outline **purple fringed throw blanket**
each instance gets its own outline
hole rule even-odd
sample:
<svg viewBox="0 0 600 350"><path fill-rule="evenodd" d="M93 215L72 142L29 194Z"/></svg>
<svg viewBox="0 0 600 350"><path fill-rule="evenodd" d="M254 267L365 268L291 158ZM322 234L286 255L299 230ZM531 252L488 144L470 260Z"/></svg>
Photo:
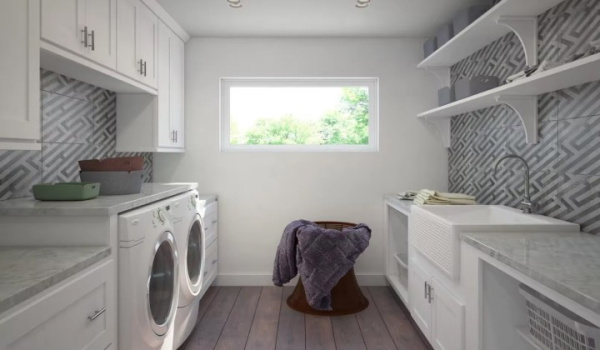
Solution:
<svg viewBox="0 0 600 350"><path fill-rule="evenodd" d="M317 310L331 310L331 290L346 273L353 267L358 256L368 247L371 234L371 230L366 224L360 224L350 228L345 228L341 231L330 229L325 229L312 222L304 220L299 220L291 223L286 227L276 253L273 275L273 283L279 287L288 282L299 273L305 289L307 300L310 306Z"/></svg>

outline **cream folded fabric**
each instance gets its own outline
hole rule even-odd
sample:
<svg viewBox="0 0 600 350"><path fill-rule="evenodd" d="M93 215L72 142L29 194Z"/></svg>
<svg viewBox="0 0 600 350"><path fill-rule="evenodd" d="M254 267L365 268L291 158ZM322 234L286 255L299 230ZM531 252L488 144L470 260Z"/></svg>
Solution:
<svg viewBox="0 0 600 350"><path fill-rule="evenodd" d="M417 195L415 199L415 204L426 205L471 205L476 204L475 197L464 194L458 193L451 193L439 192L431 190L423 189Z"/></svg>

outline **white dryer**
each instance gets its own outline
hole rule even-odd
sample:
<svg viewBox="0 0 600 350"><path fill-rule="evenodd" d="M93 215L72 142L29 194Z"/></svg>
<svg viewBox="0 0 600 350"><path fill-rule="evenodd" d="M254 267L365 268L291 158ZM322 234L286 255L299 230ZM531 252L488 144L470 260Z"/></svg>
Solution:
<svg viewBox="0 0 600 350"><path fill-rule="evenodd" d="M173 346L173 322L177 310L179 279L178 255L170 217L170 201L163 201L123 214L119 216L119 308L119 349L138 350L148 350L152 349L171 350Z"/></svg>
<svg viewBox="0 0 600 350"><path fill-rule="evenodd" d="M198 296L202 288L205 262L205 236L204 223L197 209L196 202L198 195L197 191L191 191L171 199L172 217L175 238L179 255L179 286L180 284L178 307L175 321L174 336L174 349L178 348L192 332L197 321L199 302Z"/></svg>

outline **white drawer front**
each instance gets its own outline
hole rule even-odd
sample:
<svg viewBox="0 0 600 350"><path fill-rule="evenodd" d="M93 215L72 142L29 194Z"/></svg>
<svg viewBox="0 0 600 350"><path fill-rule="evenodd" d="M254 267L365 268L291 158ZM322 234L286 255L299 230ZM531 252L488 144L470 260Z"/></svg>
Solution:
<svg viewBox="0 0 600 350"><path fill-rule="evenodd" d="M113 281L111 277L113 270L113 261L108 261L83 273L79 278L71 281L47 294L20 308L0 321L0 350L20 350L43 349L79 350L83 349L104 350L114 341L113 326L115 318ZM91 320L94 315L95 319Z"/></svg>
<svg viewBox="0 0 600 350"><path fill-rule="evenodd" d="M203 288L207 288L213 282L216 277L218 270L218 248L217 241L213 241L215 242L209 246L206 253L206 264L204 274L204 279Z"/></svg>
<svg viewBox="0 0 600 350"><path fill-rule="evenodd" d="M206 234L206 243L209 247L217 237L218 233L218 207L216 202L214 202L205 207L200 211L204 211L203 216L204 223Z"/></svg>

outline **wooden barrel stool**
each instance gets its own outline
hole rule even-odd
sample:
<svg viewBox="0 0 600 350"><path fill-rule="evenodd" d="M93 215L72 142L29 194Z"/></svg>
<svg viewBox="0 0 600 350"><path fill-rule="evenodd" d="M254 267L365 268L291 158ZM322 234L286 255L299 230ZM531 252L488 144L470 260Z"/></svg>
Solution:
<svg viewBox="0 0 600 350"><path fill-rule="evenodd" d="M292 294L288 297L287 302L288 306L297 311L312 315L327 316L339 316L353 314L361 311L367 308L369 304L368 300L363 294L358 285L353 267L351 268L331 290L331 304L332 310L328 311L323 311L314 309L308 304L303 284L301 278L299 279L295 289ZM347 227L354 227L356 224L341 222L314 222L323 228L341 230Z"/></svg>

